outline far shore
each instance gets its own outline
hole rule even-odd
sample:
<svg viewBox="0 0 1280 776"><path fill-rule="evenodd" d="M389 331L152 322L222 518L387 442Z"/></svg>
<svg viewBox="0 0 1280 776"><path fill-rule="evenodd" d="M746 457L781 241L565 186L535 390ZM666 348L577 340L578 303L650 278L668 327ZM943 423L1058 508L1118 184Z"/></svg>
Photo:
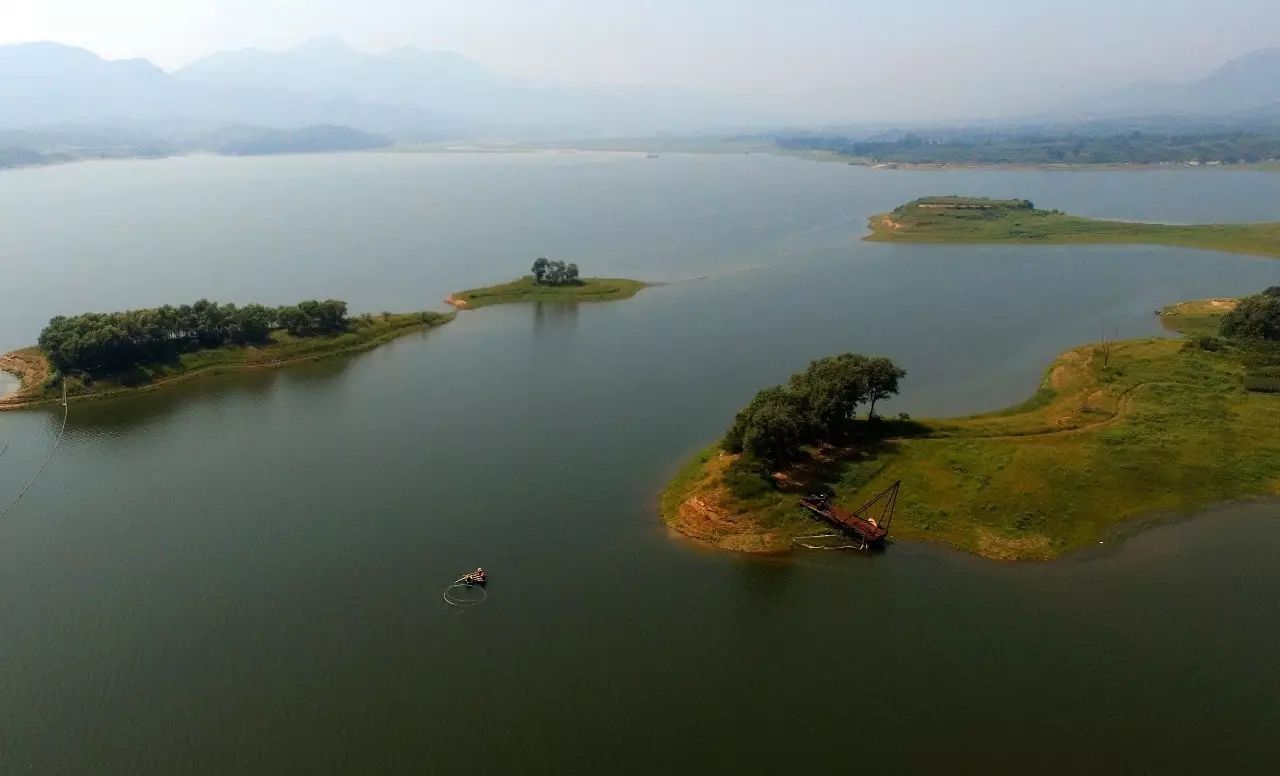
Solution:
<svg viewBox="0 0 1280 776"><path fill-rule="evenodd" d="M401 143L377 148L298 151L248 155L221 154L203 150L160 155L92 156L53 159L0 167L0 171L51 168L88 162L153 160L208 156L220 156L232 158L370 153L375 154L501 154L614 153L653 158L661 154L758 155L782 156L827 163L837 163L881 171L1051 171L1069 172L1198 170L1280 172L1280 162L1143 162L1080 163L1024 162L994 163L966 162L898 162L848 156L829 151L782 149L767 143L710 138L677 139L656 137L590 141L548 142L485 141L444 141L436 143Z"/></svg>

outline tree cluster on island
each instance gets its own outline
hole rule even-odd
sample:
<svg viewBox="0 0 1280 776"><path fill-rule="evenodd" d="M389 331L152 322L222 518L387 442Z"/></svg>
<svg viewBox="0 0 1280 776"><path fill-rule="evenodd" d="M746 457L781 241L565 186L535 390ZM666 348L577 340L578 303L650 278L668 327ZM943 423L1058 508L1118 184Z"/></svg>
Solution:
<svg viewBox="0 0 1280 776"><path fill-rule="evenodd" d="M1221 335L1228 338L1237 339L1280 340L1280 286L1272 286L1262 292L1239 300L1236 307L1223 316L1220 326Z"/></svg>
<svg viewBox="0 0 1280 776"><path fill-rule="evenodd" d="M534 262L531 268L532 277L535 284L551 286L567 286L580 284L579 269L575 263L566 263L562 261L551 261L544 257L538 257Z"/></svg>
<svg viewBox="0 0 1280 776"><path fill-rule="evenodd" d="M38 344L58 371L109 372L170 360L182 353L232 344L241 345L266 343L273 329L282 329L297 337L313 336L345 331L348 325L346 302L338 300L306 300L293 305L271 307L258 304L221 304L203 299L190 305L170 306L106 313L91 313L53 318L40 334Z"/></svg>
<svg viewBox="0 0 1280 776"><path fill-rule="evenodd" d="M805 370L792 376L787 385L763 389L737 416L722 442L723 449L775 466L797 459L806 445L837 439L850 429L858 406L868 404L868 419L874 418L875 402L898 394L900 381L907 373L887 358L846 353L811 362Z"/></svg>

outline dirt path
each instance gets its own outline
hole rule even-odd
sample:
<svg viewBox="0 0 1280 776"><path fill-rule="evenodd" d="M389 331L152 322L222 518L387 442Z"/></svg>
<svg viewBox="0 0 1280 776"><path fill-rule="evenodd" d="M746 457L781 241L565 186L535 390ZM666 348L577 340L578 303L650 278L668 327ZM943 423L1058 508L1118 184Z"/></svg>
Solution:
<svg viewBox="0 0 1280 776"><path fill-rule="evenodd" d="M1187 385L1181 383L1157 381L1148 381L1135 384L1127 389L1118 397L1116 410L1108 417L1095 422L1069 428L1055 429L1048 429L1020 434L968 435L956 435L934 438L947 439L1013 440L1061 435L1079 434L1113 425L1128 415L1132 408L1135 393L1141 388L1162 385L1172 386ZM890 441L908 441L910 437L899 437Z"/></svg>

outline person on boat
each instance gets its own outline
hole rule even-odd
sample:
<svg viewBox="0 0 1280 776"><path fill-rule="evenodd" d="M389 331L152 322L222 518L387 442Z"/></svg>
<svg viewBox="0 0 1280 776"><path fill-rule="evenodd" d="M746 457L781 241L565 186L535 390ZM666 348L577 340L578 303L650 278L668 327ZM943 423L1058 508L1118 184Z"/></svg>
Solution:
<svg viewBox="0 0 1280 776"><path fill-rule="evenodd" d="M483 584L486 580L486 574L482 567L478 567L475 571L468 575L470 581Z"/></svg>

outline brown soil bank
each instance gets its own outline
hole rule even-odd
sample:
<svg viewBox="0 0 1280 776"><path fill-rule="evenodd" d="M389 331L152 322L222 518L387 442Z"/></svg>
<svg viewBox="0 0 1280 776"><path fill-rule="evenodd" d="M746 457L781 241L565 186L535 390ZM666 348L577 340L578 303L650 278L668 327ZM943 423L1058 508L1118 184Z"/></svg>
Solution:
<svg viewBox="0 0 1280 776"><path fill-rule="evenodd" d="M20 381L19 389L0 397L0 409L11 409L26 406L41 399L41 390L51 374L50 365L38 348L31 347L0 355L0 371L15 375Z"/></svg>

